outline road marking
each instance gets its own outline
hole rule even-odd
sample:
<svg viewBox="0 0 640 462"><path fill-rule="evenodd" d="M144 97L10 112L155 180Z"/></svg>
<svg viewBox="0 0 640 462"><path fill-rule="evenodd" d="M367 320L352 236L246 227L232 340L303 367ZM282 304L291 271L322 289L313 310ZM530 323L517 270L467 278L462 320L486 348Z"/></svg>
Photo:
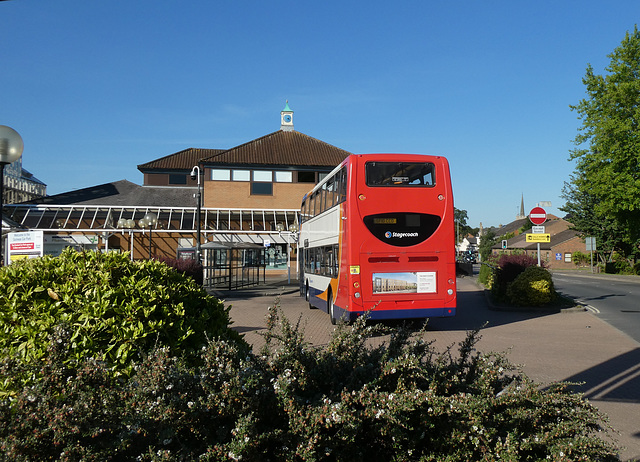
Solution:
<svg viewBox="0 0 640 462"><path fill-rule="evenodd" d="M595 314L600 314L600 310L590 305L585 305L586 309L591 312Z"/></svg>

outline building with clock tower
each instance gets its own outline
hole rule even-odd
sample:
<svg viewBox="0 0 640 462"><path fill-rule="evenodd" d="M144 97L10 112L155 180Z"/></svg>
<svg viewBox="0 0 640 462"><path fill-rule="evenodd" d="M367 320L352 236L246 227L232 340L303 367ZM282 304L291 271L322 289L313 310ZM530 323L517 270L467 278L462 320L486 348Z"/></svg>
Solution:
<svg viewBox="0 0 640 462"><path fill-rule="evenodd" d="M230 148L188 148L136 166L144 177L142 186L123 180L90 187L32 201L28 204L13 206L12 219L20 226L44 231L45 235L45 253L56 254L64 247L129 251L134 259L182 256L189 252L194 255L199 241L202 246L207 278L215 278L209 270L217 250L207 246L235 246L250 245L262 250L268 247L266 269L284 269L288 263L287 250L293 242L292 231L300 220L300 206L303 196L349 155L347 151L293 129L293 113L287 101L280 113L280 126L278 130ZM152 214L156 220L151 229L143 219Z"/></svg>

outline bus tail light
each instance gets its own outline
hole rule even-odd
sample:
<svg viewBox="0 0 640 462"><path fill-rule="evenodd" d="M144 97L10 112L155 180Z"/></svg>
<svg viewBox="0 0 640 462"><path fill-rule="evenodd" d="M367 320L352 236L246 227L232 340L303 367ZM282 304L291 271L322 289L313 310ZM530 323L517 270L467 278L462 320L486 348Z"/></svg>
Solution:
<svg viewBox="0 0 640 462"><path fill-rule="evenodd" d="M358 281L356 281L353 283L353 287L357 289L361 286L360 285Z"/></svg>

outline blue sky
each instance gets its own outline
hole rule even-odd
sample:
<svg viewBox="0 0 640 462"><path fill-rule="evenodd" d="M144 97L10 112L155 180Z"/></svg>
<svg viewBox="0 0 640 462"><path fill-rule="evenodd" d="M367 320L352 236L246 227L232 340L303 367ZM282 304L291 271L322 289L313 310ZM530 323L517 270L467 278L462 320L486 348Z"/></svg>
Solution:
<svg viewBox="0 0 640 462"><path fill-rule="evenodd" d="M226 2L206 0L14 0L0 3L0 95L0 123L16 129L24 138L23 166L48 185L49 195L123 179L142 184L142 176L136 165L188 148L230 148L280 129L280 111L288 99L296 130L352 152L402 152L444 155L450 160L456 207L467 210L470 226L507 224L516 217L523 193L527 212L539 201L552 201L549 213L559 214L561 188L575 167L567 159L580 122L569 107L585 96L582 80L588 62L601 74L608 63L608 56L640 19L640 4L637 0L567 1L460 0L456 2L414 1L246 1Z"/></svg>

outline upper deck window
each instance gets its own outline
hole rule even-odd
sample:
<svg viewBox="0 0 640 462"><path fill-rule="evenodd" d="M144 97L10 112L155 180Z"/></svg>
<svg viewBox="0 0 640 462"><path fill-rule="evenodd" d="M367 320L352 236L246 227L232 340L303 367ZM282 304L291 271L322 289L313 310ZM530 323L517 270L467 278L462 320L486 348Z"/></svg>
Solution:
<svg viewBox="0 0 640 462"><path fill-rule="evenodd" d="M435 184L435 165L431 163L389 162L367 162L365 168L367 186L392 186L433 187Z"/></svg>

